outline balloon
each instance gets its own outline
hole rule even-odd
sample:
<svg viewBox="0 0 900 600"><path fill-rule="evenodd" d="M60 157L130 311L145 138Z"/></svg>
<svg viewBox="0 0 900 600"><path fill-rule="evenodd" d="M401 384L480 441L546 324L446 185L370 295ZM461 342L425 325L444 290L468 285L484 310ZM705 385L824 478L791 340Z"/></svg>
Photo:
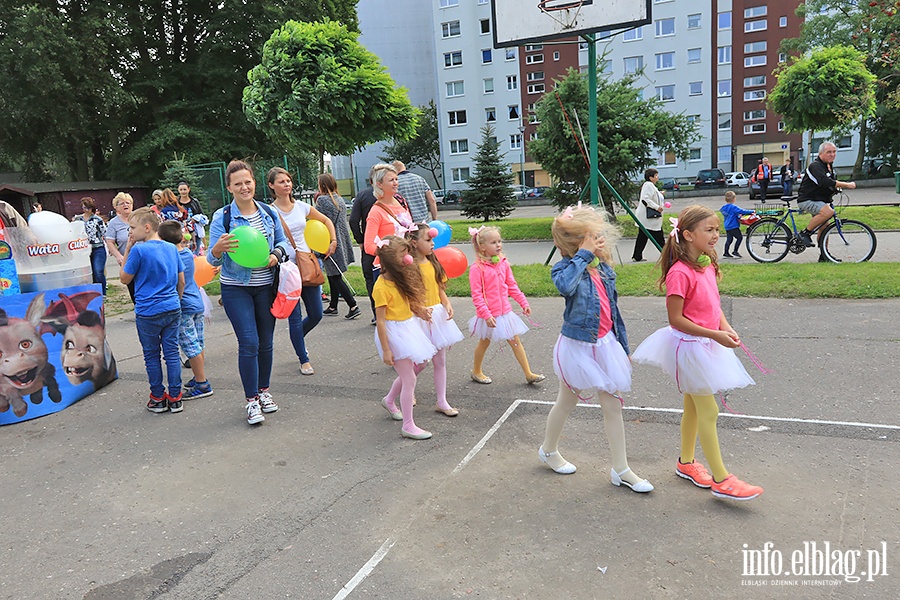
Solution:
<svg viewBox="0 0 900 600"><path fill-rule="evenodd" d="M304 236L309 247L314 251L324 254L328 251L331 241L330 234L327 228L322 222L315 220L308 220L306 224Z"/></svg>
<svg viewBox="0 0 900 600"><path fill-rule="evenodd" d="M457 248L447 246L435 249L434 253L446 272L449 278L455 278L464 274L468 266L467 258L463 252Z"/></svg>
<svg viewBox="0 0 900 600"><path fill-rule="evenodd" d="M268 242L264 235L254 227L246 226L239 226L231 231L234 238L238 240L239 246L230 252L231 259L236 263L247 268L254 268L267 266L270 252Z"/></svg>
<svg viewBox="0 0 900 600"><path fill-rule="evenodd" d="M666 201L664 204L664 207L667 208L671 208L671 202Z"/></svg>
<svg viewBox="0 0 900 600"><path fill-rule="evenodd" d="M28 224L38 243L41 244L70 242L73 238L73 231L70 222L63 216L48 210L32 213L29 217Z"/></svg>
<svg viewBox="0 0 900 600"><path fill-rule="evenodd" d="M209 263L205 256L194 256L194 280L199 287L201 287L211 282L214 276L215 272L214 268Z"/></svg>
<svg viewBox="0 0 900 600"><path fill-rule="evenodd" d="M437 235L433 237L435 249L446 247L451 240L452 235L452 231L450 227L445 221L434 220L427 224L430 228L434 228L437 232Z"/></svg>

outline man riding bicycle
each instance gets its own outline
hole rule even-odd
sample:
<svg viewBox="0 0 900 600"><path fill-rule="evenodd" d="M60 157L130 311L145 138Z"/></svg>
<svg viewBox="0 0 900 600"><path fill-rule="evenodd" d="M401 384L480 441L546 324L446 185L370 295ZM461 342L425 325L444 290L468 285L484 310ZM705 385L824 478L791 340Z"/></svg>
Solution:
<svg viewBox="0 0 900 600"><path fill-rule="evenodd" d="M836 156L837 146L830 142L824 142L819 146L817 158L807 167L798 192L798 205L800 209L812 215L812 219L804 230L798 234L801 239L807 247L815 247L811 235L817 228L833 216L834 211L831 205L832 196L836 194L838 189L856 189L856 182L845 182L837 180L832 166Z"/></svg>

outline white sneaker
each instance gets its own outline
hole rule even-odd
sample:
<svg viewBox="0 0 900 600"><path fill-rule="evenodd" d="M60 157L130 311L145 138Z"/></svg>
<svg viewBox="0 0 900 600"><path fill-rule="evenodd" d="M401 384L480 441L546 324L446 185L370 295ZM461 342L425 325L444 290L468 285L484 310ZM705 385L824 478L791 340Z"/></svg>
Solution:
<svg viewBox="0 0 900 600"><path fill-rule="evenodd" d="M279 407L275 402L271 394L267 391L260 391L259 396L259 404L263 413L271 413L277 411Z"/></svg>
<svg viewBox="0 0 900 600"><path fill-rule="evenodd" d="M247 402L247 422L252 425L266 420L261 411L260 402L256 400Z"/></svg>

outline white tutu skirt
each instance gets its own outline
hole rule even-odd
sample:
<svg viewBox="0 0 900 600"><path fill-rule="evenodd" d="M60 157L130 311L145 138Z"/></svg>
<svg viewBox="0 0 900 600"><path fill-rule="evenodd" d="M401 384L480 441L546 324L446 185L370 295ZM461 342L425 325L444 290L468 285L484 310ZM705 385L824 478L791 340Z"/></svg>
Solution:
<svg viewBox="0 0 900 600"><path fill-rule="evenodd" d="M415 317L422 327L426 335L437 350L447 348L456 343L464 339L464 335L453 320L449 318L448 313L443 305L439 303L431 307L432 313L432 321L428 322Z"/></svg>
<svg viewBox="0 0 900 600"><path fill-rule="evenodd" d="M563 383L581 396L591 396L601 391L613 394L630 391L631 385L632 366L627 355L612 331L594 343L581 341L560 335L553 349L554 371Z"/></svg>
<svg viewBox="0 0 900 600"><path fill-rule="evenodd" d="M426 335L416 317L401 321L388 320L385 321L389 346L395 360L409 359L416 364L424 363L434 356L436 349ZM376 328L375 337L375 344L380 356L383 360L383 350Z"/></svg>
<svg viewBox="0 0 900 600"><path fill-rule="evenodd" d="M496 326L493 328L488 327L485 320L476 316L471 319L468 324L469 333L480 339L489 339L493 342L513 339L517 335L525 334L529 329L519 316L511 311L496 318Z"/></svg>
<svg viewBox="0 0 900 600"><path fill-rule="evenodd" d="M727 348L709 338L689 335L669 327L664 327L653 333L639 345L631 357L634 362L660 366L676 383L680 392L689 394L712 395L718 392L745 387L755 383L743 366L733 349Z"/></svg>

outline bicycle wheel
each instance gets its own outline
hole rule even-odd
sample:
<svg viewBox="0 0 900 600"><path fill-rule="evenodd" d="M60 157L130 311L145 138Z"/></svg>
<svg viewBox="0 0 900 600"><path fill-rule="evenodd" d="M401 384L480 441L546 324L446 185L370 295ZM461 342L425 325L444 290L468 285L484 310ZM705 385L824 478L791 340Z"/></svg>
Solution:
<svg viewBox="0 0 900 600"><path fill-rule="evenodd" d="M843 262L856 263L867 261L874 255L877 243L873 230L866 224L853 220L840 219L839 223L834 221L828 225L822 235L822 252L825 257L832 262L839 263Z"/></svg>
<svg viewBox="0 0 900 600"><path fill-rule="evenodd" d="M764 263L772 263L780 261L787 255L792 234L787 226L775 219L768 218L760 220L748 228L746 235L746 250L754 260Z"/></svg>

